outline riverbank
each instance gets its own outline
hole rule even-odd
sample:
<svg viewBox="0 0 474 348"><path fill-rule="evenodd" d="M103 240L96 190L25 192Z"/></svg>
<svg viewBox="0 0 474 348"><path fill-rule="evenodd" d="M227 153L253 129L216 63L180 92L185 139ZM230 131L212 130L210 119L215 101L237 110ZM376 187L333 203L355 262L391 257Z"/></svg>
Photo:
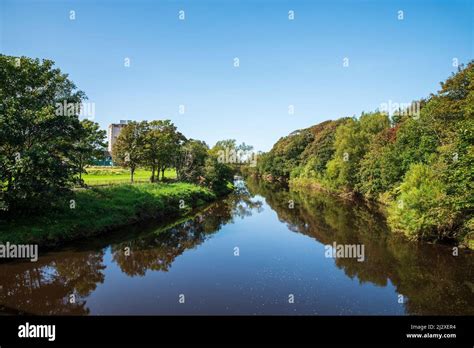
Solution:
<svg viewBox="0 0 474 348"><path fill-rule="evenodd" d="M37 244L50 247L81 238L102 234L113 229L149 219L157 219L179 217L186 215L194 208L201 206L216 199L216 195L210 189L187 183L161 183L149 184L127 184L77 191L74 200L68 203L63 210L50 212L37 217L19 219L9 222L0 223L0 242L7 242L21 244Z"/></svg>
<svg viewBox="0 0 474 348"><path fill-rule="evenodd" d="M342 191L329 188L314 180L306 178L294 178L288 181L288 185L291 189L298 190L320 191L349 201L362 200L367 204L373 206L377 206L377 209L384 215L386 219L390 221L391 218L390 209L393 204L387 196L382 196L384 199L371 200L354 192L348 191ZM404 235L411 240L421 240L425 242L453 245L469 249L474 250L474 241L473 234L468 232L462 231L452 234L456 237L440 239L437 239L431 236L426 237L412 234L409 233L409 231L391 226L393 231Z"/></svg>
<svg viewBox="0 0 474 348"><path fill-rule="evenodd" d="M314 180L306 178L293 178L295 179L290 179L288 183L289 187L294 188L298 188L302 189L304 188L312 190L321 191L344 199L349 200L360 199L364 199L364 198L351 191L340 191L336 190L326 187L318 182ZM387 203L376 201L379 203L384 205ZM372 200L370 203L374 203Z"/></svg>

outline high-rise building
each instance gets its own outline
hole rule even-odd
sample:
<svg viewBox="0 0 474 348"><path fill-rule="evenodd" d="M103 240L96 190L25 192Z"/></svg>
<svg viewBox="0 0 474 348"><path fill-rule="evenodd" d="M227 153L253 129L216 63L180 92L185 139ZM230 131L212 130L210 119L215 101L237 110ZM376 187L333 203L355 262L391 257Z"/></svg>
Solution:
<svg viewBox="0 0 474 348"><path fill-rule="evenodd" d="M120 123L114 123L109 125L108 130L108 150L111 154L112 148L122 129L130 122L132 122L129 120L120 120Z"/></svg>

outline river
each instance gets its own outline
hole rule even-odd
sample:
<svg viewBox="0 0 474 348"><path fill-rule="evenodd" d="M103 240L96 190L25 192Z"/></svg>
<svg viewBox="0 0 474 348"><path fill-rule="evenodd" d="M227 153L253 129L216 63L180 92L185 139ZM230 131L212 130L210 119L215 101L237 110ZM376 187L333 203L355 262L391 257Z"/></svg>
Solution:
<svg viewBox="0 0 474 348"><path fill-rule="evenodd" d="M389 232L384 218L377 210L362 203L346 202L326 194L291 191L278 185L248 180L237 182L237 192L194 213L189 217L173 223L150 222L122 229L110 234L79 241L55 251L41 253L37 262L14 261L0 264L0 311L7 313L78 315L130 314L137 315L221 314L226 315L255 314L316 315L474 315L474 253L460 250L457 257L449 246L407 242L400 235ZM328 257L326 245L363 245L364 260L351 257Z"/></svg>

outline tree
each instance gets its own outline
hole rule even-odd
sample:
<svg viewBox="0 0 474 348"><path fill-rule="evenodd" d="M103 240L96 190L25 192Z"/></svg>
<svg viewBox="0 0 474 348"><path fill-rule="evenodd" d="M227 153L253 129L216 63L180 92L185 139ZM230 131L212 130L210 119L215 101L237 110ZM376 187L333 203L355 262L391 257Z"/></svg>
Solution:
<svg viewBox="0 0 474 348"><path fill-rule="evenodd" d="M58 112L57 105L79 105L85 98L84 93L78 90L66 74L55 68L52 61L0 55L0 98L2 102L0 109L0 212L7 215L34 213L59 204L72 194L71 189L80 171L73 158L75 146L81 139L83 132L75 107L68 108L67 112Z"/></svg>
<svg viewBox="0 0 474 348"><path fill-rule="evenodd" d="M162 175L162 180L164 180L164 174L166 169L175 166L176 158L178 154L179 150L183 143L186 139L183 134L177 131L177 129L171 121L166 120L162 122L161 131L163 140L161 149L160 154L160 168Z"/></svg>
<svg viewBox="0 0 474 348"><path fill-rule="evenodd" d="M345 119L341 119L334 121L326 121L310 128L310 129L314 136L314 140L307 146L301 154L301 164L299 168L295 169L292 173L293 176L301 176L307 178L312 178L321 181L325 176L327 162L331 160L334 154L334 143L336 130L339 125L345 122Z"/></svg>
<svg viewBox="0 0 474 348"><path fill-rule="evenodd" d="M199 183L204 174L204 168L209 149L205 142L193 139L189 139L179 149L175 164L176 164L176 168L178 180L195 183Z"/></svg>
<svg viewBox="0 0 474 348"><path fill-rule="evenodd" d="M228 164L219 159L219 151L227 147L225 146L235 144L235 141L220 141L211 149L203 142L196 140L190 139L182 146L177 157L176 165L178 180L186 181L205 185L218 195L222 195L226 193L230 192L234 173L234 169Z"/></svg>
<svg viewBox="0 0 474 348"><path fill-rule="evenodd" d="M288 179L291 173L296 167L300 165L302 157L301 156L304 151L310 143L314 140L314 135L308 127L307 129L297 130L285 137L280 138L274 145L270 151L259 158L259 167L258 171L263 175L268 174L275 178L282 179Z"/></svg>
<svg viewBox="0 0 474 348"><path fill-rule="evenodd" d="M130 122L123 128L114 144L112 151L113 160L119 165L130 169L130 180L133 184L135 170L141 165L145 163L146 154L145 149L146 139L146 135L148 131L148 126L147 122L144 121L140 122Z"/></svg>
<svg viewBox="0 0 474 348"><path fill-rule="evenodd" d="M92 121L86 119L81 121L81 125L82 127L80 139L74 145L74 152L73 161L79 169L79 178L82 182L82 173L86 173L85 166L92 164L94 160L102 157L106 148L105 137L106 139L106 132L100 129L98 124Z"/></svg>
<svg viewBox="0 0 474 348"><path fill-rule="evenodd" d="M390 121L387 115L377 112L361 115L360 119L349 119L337 128L334 143L334 158L327 163L327 177L331 185L337 189L354 190L360 182L358 175L360 167L360 162L366 153L370 144L377 134L390 126Z"/></svg>
<svg viewBox="0 0 474 348"><path fill-rule="evenodd" d="M359 161L364 154L365 144L360 128L360 124L357 119L349 119L346 123L338 127L335 138L334 147L335 151L333 159L327 163L327 177L331 185L336 188L346 189L350 190L355 187L356 182L356 176Z"/></svg>
<svg viewBox="0 0 474 348"><path fill-rule="evenodd" d="M211 152L212 152L216 154L220 150L235 150L237 147L236 140L234 139L223 139L225 140L220 140L216 142L216 144L212 147Z"/></svg>

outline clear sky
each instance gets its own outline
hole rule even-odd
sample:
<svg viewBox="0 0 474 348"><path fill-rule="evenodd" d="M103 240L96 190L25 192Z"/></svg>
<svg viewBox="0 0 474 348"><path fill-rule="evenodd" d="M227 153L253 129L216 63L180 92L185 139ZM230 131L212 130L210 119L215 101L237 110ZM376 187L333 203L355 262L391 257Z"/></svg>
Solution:
<svg viewBox="0 0 474 348"><path fill-rule="evenodd" d="M388 102L407 103L436 91L442 81L454 71L453 58L464 64L473 58L473 44L474 1L445 0L441 1L349 1L247 0L131 1L56 0L44 1L0 0L0 53L52 59L84 91L96 108L95 120L105 129L108 124L122 119L145 120L170 118L186 136L203 140L212 145L219 139L232 138L254 145L257 150L269 150L274 142L295 129L307 127L325 120L354 115L373 110ZM179 10L185 10L185 21L179 19ZM294 10L294 20L287 19L289 10ZM233 67L236 56L240 61L240 67ZM126 58L130 58L130 67L123 66ZM289 105L294 105L294 114L289 114ZM184 114L179 113L179 105L184 105ZM75 11L75 20L70 19L71 11ZM344 58L348 58L349 66L344 67ZM403 21L398 18L403 10Z"/></svg>

